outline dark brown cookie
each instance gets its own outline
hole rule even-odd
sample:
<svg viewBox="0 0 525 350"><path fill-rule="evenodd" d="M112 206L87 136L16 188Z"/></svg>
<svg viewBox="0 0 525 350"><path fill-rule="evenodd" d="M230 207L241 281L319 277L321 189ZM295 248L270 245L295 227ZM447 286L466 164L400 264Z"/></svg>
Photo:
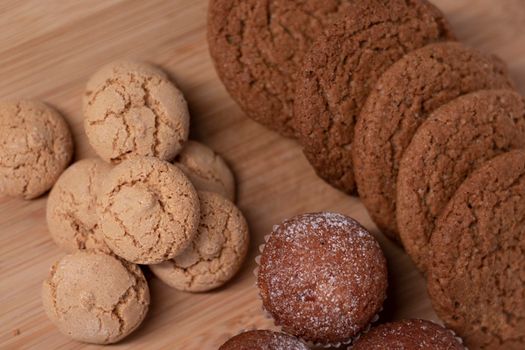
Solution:
<svg viewBox="0 0 525 350"><path fill-rule="evenodd" d="M210 51L218 74L230 94L248 116L269 128L277 131L286 136L294 136L292 118L296 73L301 65L304 55L310 47L313 41L328 25L340 18L353 0L298 1L282 0L211 0L209 4L208 23L208 40Z"/></svg>
<svg viewBox="0 0 525 350"><path fill-rule="evenodd" d="M353 345L352 350L460 350L465 349L461 342L455 336L452 332L432 322L424 320L412 319L414 320L405 320L384 324L376 327L364 335Z"/></svg>
<svg viewBox="0 0 525 350"><path fill-rule="evenodd" d="M356 221L343 215L334 213L299 214L274 228L261 254L258 276L258 285L264 308L272 315L276 324L282 326L284 331L308 341L324 344L333 344L348 342L367 327L380 310L386 296L387 278L386 262L381 249L374 237Z"/></svg>
<svg viewBox="0 0 525 350"><path fill-rule="evenodd" d="M416 130L432 111L459 96L483 89L512 88L512 84L509 80L505 65L498 59L484 55L475 50L456 43L449 42L429 45L408 54L388 69L380 78L371 92L359 116L355 131L353 146L353 159L357 186L361 198L372 218L383 232L393 238L398 238L395 210L395 201L397 173L401 157Z"/></svg>
<svg viewBox="0 0 525 350"><path fill-rule="evenodd" d="M525 148L525 101L519 94L510 90L485 90L460 97L436 110L418 129L404 153L400 164L397 185L397 220L400 236L406 250L416 264L422 271L426 271L426 265L429 259L429 241L438 216L459 187L472 171L489 159L513 149Z"/></svg>
<svg viewBox="0 0 525 350"><path fill-rule="evenodd" d="M472 349L495 349L516 350L525 349L525 150L516 150L497 156L477 169L460 187L448 204L439 218L431 240L433 255L429 268L428 289L436 313L449 327L462 337L468 347Z"/></svg>
<svg viewBox="0 0 525 350"><path fill-rule="evenodd" d="M315 169L319 176L335 187L348 193L356 193L352 163L351 150L354 128L358 114L375 82L386 69L398 60L406 53L432 42L454 39L442 12L425 0L370 0L368 1L355 1L350 8L346 17L329 28L326 33L316 40L305 57L303 69L298 76L294 108L294 124L306 156Z"/></svg>
<svg viewBox="0 0 525 350"><path fill-rule="evenodd" d="M282 333L265 330L254 330L245 332L231 338L218 349L221 350L299 350L308 350L308 347L300 340L292 336Z"/></svg>

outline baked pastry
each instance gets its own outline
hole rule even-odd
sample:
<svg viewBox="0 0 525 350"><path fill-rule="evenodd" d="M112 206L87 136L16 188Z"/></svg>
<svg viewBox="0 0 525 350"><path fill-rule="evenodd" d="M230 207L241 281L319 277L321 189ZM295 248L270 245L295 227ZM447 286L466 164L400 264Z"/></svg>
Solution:
<svg viewBox="0 0 525 350"><path fill-rule="evenodd" d="M288 334L266 330L253 330L251 331L247 331L231 338L218 349L221 350L277 350L281 349L286 350L308 350L308 347L300 340Z"/></svg>
<svg viewBox="0 0 525 350"><path fill-rule="evenodd" d="M331 345L349 342L361 332L366 329L381 309L386 296L387 280L386 262L381 249L374 237L356 221L343 215L334 213L317 213L313 214L303 214L287 220L274 228L267 241L261 254L257 282L264 308L284 331L308 341L325 345Z"/></svg>

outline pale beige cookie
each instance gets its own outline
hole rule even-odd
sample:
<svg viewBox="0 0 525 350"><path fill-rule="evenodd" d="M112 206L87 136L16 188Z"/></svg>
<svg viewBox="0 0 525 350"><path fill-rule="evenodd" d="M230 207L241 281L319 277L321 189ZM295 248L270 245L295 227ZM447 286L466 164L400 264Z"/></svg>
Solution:
<svg viewBox="0 0 525 350"><path fill-rule="evenodd" d="M96 213L96 207L97 193L102 182L111 169L111 165L97 158L91 158L76 162L63 172L55 184L49 195L47 202L46 216L49 231L56 244L61 248L69 252L82 249L99 249L109 253L109 249L105 243L103 235L98 225L98 217Z"/></svg>
<svg viewBox="0 0 525 350"><path fill-rule="evenodd" d="M6 100L0 102L0 194L28 199L37 197L51 188L62 172L70 162L73 152L73 141L68 126L63 118L57 111L41 102L28 100Z"/></svg>
<svg viewBox="0 0 525 350"><path fill-rule="evenodd" d="M85 119L84 127L90 143L101 158L107 161L119 162L130 157L141 156L153 156L166 160L172 160L182 148L188 137L189 131L189 114L186 100L182 94L162 71L145 63L118 61L101 68L89 81L84 94L83 105Z"/></svg>
<svg viewBox="0 0 525 350"><path fill-rule="evenodd" d="M197 231L199 223L200 207L197 193L190 181L179 168L169 163L152 157L139 157L124 161L113 168L104 181L99 196L100 204L97 209L100 224L107 244L114 253L131 262L143 264L153 264L168 260L179 254L189 245Z"/></svg>
<svg viewBox="0 0 525 350"><path fill-rule="evenodd" d="M222 157L215 152L210 148L200 143L193 141L188 141L183 149L177 157L175 163L189 178L198 191L209 191L218 193L232 201L235 201L235 180L232 172Z"/></svg>
<svg viewBox="0 0 525 350"><path fill-rule="evenodd" d="M52 266L49 277L43 282L42 295L43 307L48 317L59 329L62 333L78 341L100 344L107 344L119 341L135 330L143 320L149 308L150 297L147 283L139 267L101 252L89 251L81 251L64 257Z"/></svg>
<svg viewBox="0 0 525 350"><path fill-rule="evenodd" d="M150 266L153 273L163 281L172 287L180 290L196 292L207 291L222 285L232 278L241 266L247 254L249 241L249 231L246 221L238 208L231 202L218 194L211 192L199 192L201 207L201 217L198 232L191 245L183 252L173 259L160 264Z"/></svg>

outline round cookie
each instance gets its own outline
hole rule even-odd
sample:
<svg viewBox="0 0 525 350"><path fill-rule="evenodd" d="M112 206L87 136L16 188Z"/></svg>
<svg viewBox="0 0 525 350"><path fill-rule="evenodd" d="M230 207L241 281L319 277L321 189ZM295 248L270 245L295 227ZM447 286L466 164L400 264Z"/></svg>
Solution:
<svg viewBox="0 0 525 350"><path fill-rule="evenodd" d="M290 350L308 350L308 347L300 340L292 336L283 333L266 330L254 330L250 331L247 331L231 338L218 349L221 350L277 350L281 349Z"/></svg>
<svg viewBox="0 0 525 350"><path fill-rule="evenodd" d="M313 43L311 50L305 55L303 71L298 77L294 109L294 121L304 153L320 177L338 189L352 194L356 192L351 153L354 128L359 112L374 84L385 70L402 57L405 53L437 41L454 39L447 22L442 13L435 7L425 0L371 0L367 1L355 1L348 12L347 17L329 29Z"/></svg>
<svg viewBox="0 0 525 350"><path fill-rule="evenodd" d="M356 125L353 144L353 157L354 169L360 169L355 174L359 195L374 221L383 232L393 238L399 238L396 220L396 205L395 201L397 174L401 157L418 127L434 110L461 95L484 89L512 88L512 84L509 80L506 68L502 62L494 57L486 56L475 50L458 43L449 42L429 45L406 55L392 66L380 77L362 109Z"/></svg>
<svg viewBox="0 0 525 350"><path fill-rule="evenodd" d="M327 26L343 16L353 0L300 1L278 0L211 0L209 4L208 23L208 42L211 56L214 61L218 75L232 97L249 117L271 129L290 137L295 135L292 122L296 75L301 67L303 58L313 41Z"/></svg>
<svg viewBox="0 0 525 350"><path fill-rule="evenodd" d="M137 157L125 161L113 168L103 183L99 197L100 204L97 209L99 221L106 243L115 254L131 262L143 264L154 264L171 259L186 249L197 232L200 212L198 195L192 184L182 171L175 166L165 161L150 157Z"/></svg>
<svg viewBox="0 0 525 350"><path fill-rule="evenodd" d="M43 103L31 100L2 100L0 106L0 194L28 199L37 197L49 190L70 162L73 152L73 140L67 124L63 118L57 111Z"/></svg>
<svg viewBox="0 0 525 350"><path fill-rule="evenodd" d="M186 101L182 94L161 70L144 63L122 61L118 61L107 65L94 74L87 84L83 99L84 127L90 143L99 156L106 161L117 162L136 156L152 156L165 160L172 160L182 148L188 137L189 131L189 113Z"/></svg>
<svg viewBox="0 0 525 350"><path fill-rule="evenodd" d="M397 186L397 220L400 236L406 250L421 271L426 271L426 265L430 256L429 243L437 218L457 189L472 171L486 161L509 150L525 147L525 100L517 93L510 90L485 90L460 97L436 110L418 129L404 153L400 163Z"/></svg>
<svg viewBox="0 0 525 350"><path fill-rule="evenodd" d="M148 310L150 299L148 285L139 267L101 252L87 251L81 251L64 257L52 266L48 279L43 282L42 295L43 307L48 317L58 328L62 333L75 340L89 343L102 344L114 343L124 338L136 329L142 322Z"/></svg>
<svg viewBox="0 0 525 350"><path fill-rule="evenodd" d="M215 152L210 148L200 143L193 141L188 141L177 157L174 164L178 166L186 175L191 181L198 191L208 191L215 192L232 201L235 201L235 180L232 172L222 157Z"/></svg>
<svg viewBox="0 0 525 350"><path fill-rule="evenodd" d="M97 195L102 182L112 168L109 164L97 158L91 158L78 161L65 170L59 178L52 189L47 200L46 217L49 231L56 244L61 248L69 252L84 249L98 249L110 252L104 241L104 237L98 224L98 217L96 211Z"/></svg>
<svg viewBox="0 0 525 350"><path fill-rule="evenodd" d="M231 279L240 268L247 254L249 242L249 232L247 223L239 209L231 202L220 195L212 192L201 192L199 193L200 205L200 221L197 233L191 244L181 253L171 260L158 264L149 266L152 272L164 282L174 288L185 291L196 292L207 291L219 287Z"/></svg>
<svg viewBox="0 0 525 350"><path fill-rule="evenodd" d="M433 255L429 268L428 289L435 311L445 324L463 338L467 347L472 349L511 350L525 348L525 263L524 255L525 247L525 200L525 150L516 150L498 156L487 162L475 171L460 187L449 202L439 218L431 240L431 248Z"/></svg>
<svg viewBox="0 0 525 350"><path fill-rule="evenodd" d="M386 296L387 280L386 262L381 249L374 237L356 221L343 215L334 213L315 213L296 216L275 227L269 237L261 255L257 281L264 308L270 313L276 324L281 326L284 331L308 341L325 345L332 344L346 343L365 330L380 310Z"/></svg>
<svg viewBox="0 0 525 350"><path fill-rule="evenodd" d="M359 340L352 346L352 350L461 350L465 348L460 341L455 337L454 333L432 322L424 320L413 319L411 320L403 320L380 325L374 328L359 338Z"/></svg>

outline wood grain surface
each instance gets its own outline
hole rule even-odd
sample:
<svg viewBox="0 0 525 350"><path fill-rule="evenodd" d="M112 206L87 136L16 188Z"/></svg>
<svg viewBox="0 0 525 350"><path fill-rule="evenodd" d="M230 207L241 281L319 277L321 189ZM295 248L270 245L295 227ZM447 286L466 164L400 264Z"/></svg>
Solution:
<svg viewBox="0 0 525 350"><path fill-rule="evenodd" d="M261 311L253 274L257 249L274 224L298 213L325 210L339 211L356 218L376 234L388 258L391 285L382 320L410 317L436 319L427 297L423 279L400 248L383 237L372 223L358 199L347 196L331 188L316 177L297 144L263 128L245 117L229 97L218 79L209 56L206 41L207 0L150 0L146 1L100 0L0 0L0 98L19 96L44 100L59 109L69 121L75 138L77 160L95 154L88 144L82 128L81 96L86 80L100 66L115 59L132 58L149 61L167 70L185 93L190 105L192 117L192 137L213 147L227 159L237 176L239 205L248 219L252 236L251 252L243 269L230 283L216 291L200 294L182 293L169 288L153 277L150 282L152 301L150 312L139 330L112 348L163 349L215 349L228 338L244 329L273 327ZM50 240L46 227L44 197L31 201L0 198L0 349L74 349L95 347L73 341L60 334L44 315L40 299L40 286L52 263L64 254ZM507 61L520 92L525 94L525 0L433 0L446 14L459 37L467 43L484 51L497 54Z"/></svg>

